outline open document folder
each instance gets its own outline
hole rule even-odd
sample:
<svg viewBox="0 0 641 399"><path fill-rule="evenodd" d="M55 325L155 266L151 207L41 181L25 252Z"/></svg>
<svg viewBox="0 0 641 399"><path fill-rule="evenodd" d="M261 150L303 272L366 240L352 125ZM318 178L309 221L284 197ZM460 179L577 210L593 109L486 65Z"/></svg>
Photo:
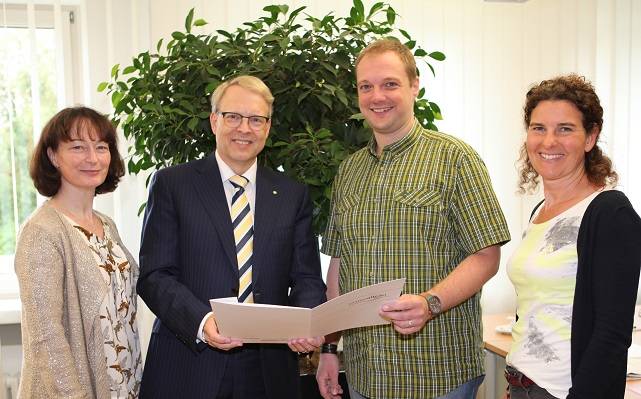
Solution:
<svg viewBox="0 0 641 399"><path fill-rule="evenodd" d="M386 324L390 322L378 315L381 304L397 299L400 295L405 282L403 278L368 286L355 290L335 298L312 309L274 305L238 303L235 297L229 298L211 299L210 303L221 335L240 339L246 343L286 343L289 339L322 336L334 332L359 327Z"/></svg>

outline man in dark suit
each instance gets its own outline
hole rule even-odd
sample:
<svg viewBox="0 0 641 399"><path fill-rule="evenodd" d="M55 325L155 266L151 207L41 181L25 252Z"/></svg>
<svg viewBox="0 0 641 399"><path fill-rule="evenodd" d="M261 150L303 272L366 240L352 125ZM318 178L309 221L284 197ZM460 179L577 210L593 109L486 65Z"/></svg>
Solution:
<svg viewBox="0 0 641 399"><path fill-rule="evenodd" d="M140 254L140 275L137 285L138 293L157 316L150 341L141 388L141 398L216 398L220 399L295 398L299 395L297 353L314 350L323 342L321 337L293 339L286 345L243 344L240 340L220 335L208 302L210 298L237 296L240 301L306 307L313 307L325 301L325 286L321 278L317 242L311 230L312 208L306 187L268 169L257 166L256 157L263 148L270 129L273 98L270 91L261 80L250 76L240 76L220 85L212 95L211 127L216 137L216 152L203 159L164 169L155 174L151 183L144 221Z"/></svg>

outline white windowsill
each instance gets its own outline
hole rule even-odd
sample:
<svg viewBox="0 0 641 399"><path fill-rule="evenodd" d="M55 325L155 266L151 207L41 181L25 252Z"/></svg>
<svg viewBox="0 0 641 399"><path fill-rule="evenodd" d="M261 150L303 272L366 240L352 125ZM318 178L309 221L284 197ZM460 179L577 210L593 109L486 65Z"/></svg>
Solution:
<svg viewBox="0 0 641 399"><path fill-rule="evenodd" d="M15 298L11 299L0 299L0 325L16 324L20 324L21 320L21 303L19 298Z"/></svg>
<svg viewBox="0 0 641 399"><path fill-rule="evenodd" d="M16 275L13 271L13 256L0 256L0 325L13 324L19 324L21 320L21 302L19 298L19 287Z"/></svg>

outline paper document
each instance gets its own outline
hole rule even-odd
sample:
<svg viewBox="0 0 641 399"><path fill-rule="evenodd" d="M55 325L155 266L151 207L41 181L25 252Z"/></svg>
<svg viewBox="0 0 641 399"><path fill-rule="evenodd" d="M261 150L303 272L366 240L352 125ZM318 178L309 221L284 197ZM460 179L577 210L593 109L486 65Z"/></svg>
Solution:
<svg viewBox="0 0 641 399"><path fill-rule="evenodd" d="M289 339L322 336L334 332L359 327L386 324L390 322L377 314L382 304L397 299L400 295L405 282L405 278L372 285L358 289L335 298L312 309L274 305L238 303L236 298L211 299L210 302L220 334L224 336L241 339L244 343L286 343Z"/></svg>

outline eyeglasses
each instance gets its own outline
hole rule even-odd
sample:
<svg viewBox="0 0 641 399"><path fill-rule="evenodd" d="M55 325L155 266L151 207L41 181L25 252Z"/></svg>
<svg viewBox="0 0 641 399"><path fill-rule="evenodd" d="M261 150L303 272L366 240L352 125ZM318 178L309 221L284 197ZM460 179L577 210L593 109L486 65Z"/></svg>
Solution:
<svg viewBox="0 0 641 399"><path fill-rule="evenodd" d="M270 118L263 116L256 115L244 116L238 113L232 112L218 112L219 115L222 115L225 125L231 128L235 128L241 125L243 119L248 119L248 124L251 129L255 130L259 130L265 127L268 122Z"/></svg>

